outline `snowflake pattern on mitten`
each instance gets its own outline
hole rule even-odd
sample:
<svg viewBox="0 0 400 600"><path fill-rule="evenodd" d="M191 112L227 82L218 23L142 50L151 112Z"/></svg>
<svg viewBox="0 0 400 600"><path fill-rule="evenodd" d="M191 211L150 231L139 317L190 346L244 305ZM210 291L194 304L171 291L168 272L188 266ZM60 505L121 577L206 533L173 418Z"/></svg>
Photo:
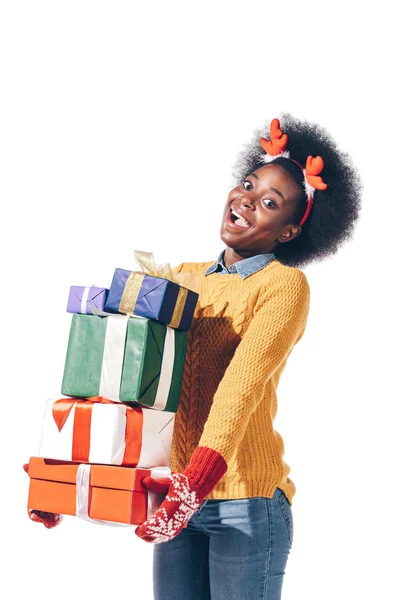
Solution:
<svg viewBox="0 0 400 600"><path fill-rule="evenodd" d="M176 473L170 476L170 484L167 495L157 511L154 515L139 526L135 531L136 535L148 542L157 543L162 543L167 542L178 534L187 524L192 515L194 514L201 504L195 491L192 490L187 476L182 473Z"/></svg>

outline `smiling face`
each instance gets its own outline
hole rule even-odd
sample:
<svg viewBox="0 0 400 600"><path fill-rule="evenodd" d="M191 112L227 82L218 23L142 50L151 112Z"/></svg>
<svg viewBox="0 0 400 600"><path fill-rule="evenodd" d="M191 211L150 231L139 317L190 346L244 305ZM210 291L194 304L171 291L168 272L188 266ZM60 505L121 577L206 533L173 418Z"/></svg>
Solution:
<svg viewBox="0 0 400 600"><path fill-rule="evenodd" d="M301 229L297 224L296 216L299 211L299 202L303 203L304 193L297 182L290 176L282 166L271 163L256 170L247 176L244 181L229 193L224 210L220 233L221 238L227 247L225 254L225 265L229 266L238 260L262 253L271 252L281 243L289 242L301 233Z"/></svg>

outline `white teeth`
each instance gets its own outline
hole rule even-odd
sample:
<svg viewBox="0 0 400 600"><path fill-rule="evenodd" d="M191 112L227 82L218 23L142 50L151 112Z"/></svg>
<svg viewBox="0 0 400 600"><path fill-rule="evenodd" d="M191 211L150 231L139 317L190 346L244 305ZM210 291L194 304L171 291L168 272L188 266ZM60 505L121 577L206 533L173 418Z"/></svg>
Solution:
<svg viewBox="0 0 400 600"><path fill-rule="evenodd" d="M232 213L236 216L237 216L240 221L247 226L250 226L250 224L239 214L234 210L232 208Z"/></svg>

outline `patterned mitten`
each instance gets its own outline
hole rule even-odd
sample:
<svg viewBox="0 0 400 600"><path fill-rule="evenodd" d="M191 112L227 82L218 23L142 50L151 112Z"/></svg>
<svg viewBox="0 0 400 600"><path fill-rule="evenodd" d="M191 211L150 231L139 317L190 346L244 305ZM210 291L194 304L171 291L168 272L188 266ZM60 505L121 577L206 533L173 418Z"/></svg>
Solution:
<svg viewBox="0 0 400 600"><path fill-rule="evenodd" d="M168 477L161 479L146 478L142 481L148 489L157 493L167 492L167 496L153 516L135 529L136 535L148 542L157 543L167 542L174 537L185 527L204 499L215 486L228 469L225 459L216 451L205 447L198 447L193 454L187 469L182 473L175 473Z"/></svg>
<svg viewBox="0 0 400 600"><path fill-rule="evenodd" d="M60 524L62 520L62 515L54 513L30 509L28 507L28 515L31 520L35 522L43 523L46 528L50 529ZM29 465L24 463L23 468L27 474Z"/></svg>

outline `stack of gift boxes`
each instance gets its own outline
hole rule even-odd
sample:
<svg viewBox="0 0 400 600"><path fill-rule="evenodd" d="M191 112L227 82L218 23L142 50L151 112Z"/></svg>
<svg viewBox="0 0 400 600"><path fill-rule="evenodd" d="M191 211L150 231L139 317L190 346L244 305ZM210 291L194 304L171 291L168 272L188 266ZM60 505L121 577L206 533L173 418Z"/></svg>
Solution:
<svg viewBox="0 0 400 600"><path fill-rule="evenodd" d="M77 516L88 520L109 523L140 524L154 513L162 499L145 488L143 478L147 476L162 477L169 474L169 460L175 416L178 406L184 368L188 334L198 296L194 290L177 284L167 264L156 268L151 253L134 253L144 272L133 272L116 268L109 290L95 287L71 287L67 312L73 312L61 391L63 399L46 402L39 455L30 459L28 471L30 477L28 509Z"/></svg>

